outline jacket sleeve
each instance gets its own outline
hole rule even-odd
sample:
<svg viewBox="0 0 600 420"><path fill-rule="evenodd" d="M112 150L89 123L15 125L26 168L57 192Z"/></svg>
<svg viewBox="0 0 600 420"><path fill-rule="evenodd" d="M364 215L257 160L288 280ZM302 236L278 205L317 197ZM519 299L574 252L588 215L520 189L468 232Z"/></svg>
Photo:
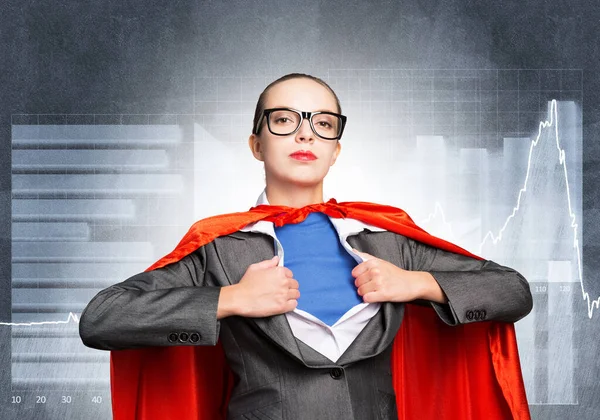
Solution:
<svg viewBox="0 0 600 420"><path fill-rule="evenodd" d="M527 315L533 307L531 291L527 280L517 271L489 260L480 260L436 248L408 238L414 271L427 271L433 276L448 299L448 304L431 303L434 309L444 322L451 325L490 320L510 322L515 322Z"/></svg>
<svg viewBox="0 0 600 420"><path fill-rule="evenodd" d="M151 346L190 345L215 345L218 338L220 324L216 317L220 287L205 286L206 251L204 246L177 262L156 270L139 273L120 283L111 286L99 292L88 304L80 316L79 331L81 339L86 346L103 350L117 350Z"/></svg>

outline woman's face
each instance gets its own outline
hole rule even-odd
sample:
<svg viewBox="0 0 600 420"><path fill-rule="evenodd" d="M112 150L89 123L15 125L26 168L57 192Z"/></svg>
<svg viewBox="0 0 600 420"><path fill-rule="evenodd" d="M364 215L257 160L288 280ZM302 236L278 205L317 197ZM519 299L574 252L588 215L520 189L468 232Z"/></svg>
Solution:
<svg viewBox="0 0 600 420"><path fill-rule="evenodd" d="M249 145L256 159L264 162L267 184L284 188L295 186L309 187L319 185L323 180L329 169L335 162L341 148L338 140L326 140L319 137L312 131L309 120L303 120L298 132L285 136L272 135L267 126L267 121L263 119L258 135L252 134L249 139ZM291 108L302 111L325 111L338 112L335 99L329 90L317 82L304 78L297 78L284 81L276 84L267 92L264 109L280 107ZM311 152L315 157L312 161L301 157L297 152Z"/></svg>

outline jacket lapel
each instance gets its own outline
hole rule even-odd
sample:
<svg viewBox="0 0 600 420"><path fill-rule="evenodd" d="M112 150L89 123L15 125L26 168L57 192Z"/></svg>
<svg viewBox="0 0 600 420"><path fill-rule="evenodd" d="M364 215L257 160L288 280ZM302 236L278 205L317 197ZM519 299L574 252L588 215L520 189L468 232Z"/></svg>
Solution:
<svg viewBox="0 0 600 420"><path fill-rule="evenodd" d="M341 356L336 363L342 365L346 365L375 356L381 353L392 344L400 325L404 311L404 304L398 303L384 302L379 311L367 324L357 337Z"/></svg>
<svg viewBox="0 0 600 420"><path fill-rule="evenodd" d="M236 232L229 235L218 238L215 243L228 283L235 284L241 279L249 265L272 258L275 254L274 239L265 234L246 232ZM254 323L264 335L272 340L283 350L303 363L303 358L285 315L281 314L273 316L258 318L249 318L249 321Z"/></svg>

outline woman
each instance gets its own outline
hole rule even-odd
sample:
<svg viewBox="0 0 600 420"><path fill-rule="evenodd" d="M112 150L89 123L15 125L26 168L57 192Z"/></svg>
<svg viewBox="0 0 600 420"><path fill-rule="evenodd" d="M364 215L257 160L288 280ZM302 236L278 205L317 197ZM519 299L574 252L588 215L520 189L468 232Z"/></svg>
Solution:
<svg viewBox="0 0 600 420"><path fill-rule="evenodd" d="M259 97L249 146L256 159L264 162L266 186L257 203L261 208L289 209L289 214L309 208L299 219L281 221L278 211L241 223L224 217L212 220L212 225L228 224L227 229L216 228L212 233L164 264L101 291L88 305L80 318L80 332L83 342L90 347L109 350L156 346L214 346L220 340L234 380L227 408L227 419L395 419L408 409L396 404L399 391L390 367L394 340L403 320L404 302L417 302L432 307L444 326L487 321L515 322L531 311L532 301L527 282L518 272L495 263L439 249L385 228L375 219L345 217L352 208L323 206L323 180L340 153L345 119L334 91L321 80L308 75L290 74L271 83ZM443 401L442 410L465 395L434 395L431 400ZM455 384L461 394L475 393L480 386ZM418 418L444 418L440 413L431 411ZM471 344L475 350L486 340L482 339ZM417 382L401 386L417 388ZM457 418L447 410L447 418ZM449 352L454 343L446 342ZM497 413L507 413L505 406Z"/></svg>

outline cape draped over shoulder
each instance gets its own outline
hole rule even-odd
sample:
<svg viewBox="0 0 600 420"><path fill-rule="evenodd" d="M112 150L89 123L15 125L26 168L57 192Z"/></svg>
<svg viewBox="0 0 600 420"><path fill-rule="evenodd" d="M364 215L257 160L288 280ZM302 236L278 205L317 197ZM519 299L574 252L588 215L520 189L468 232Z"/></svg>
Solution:
<svg viewBox="0 0 600 420"><path fill-rule="evenodd" d="M399 420L474 420L484 418L491 420L529 420L530 416L522 376L513 323L487 321L449 326L439 319L432 308L406 304L404 317L393 344L391 367ZM233 382L233 378L219 341L216 346L171 346L112 351L110 372L113 415L115 420L199 420L225 419ZM441 249L479 259L483 259L451 243L431 235L416 225L404 210L390 206L365 202L341 202L331 199L327 202L296 208L260 204L248 211L209 217L194 223L173 251L149 267L146 272L177 261L218 237L232 233L251 223L261 220L272 221L276 226L303 221L309 212L318 211L330 216L356 219Z"/></svg>

